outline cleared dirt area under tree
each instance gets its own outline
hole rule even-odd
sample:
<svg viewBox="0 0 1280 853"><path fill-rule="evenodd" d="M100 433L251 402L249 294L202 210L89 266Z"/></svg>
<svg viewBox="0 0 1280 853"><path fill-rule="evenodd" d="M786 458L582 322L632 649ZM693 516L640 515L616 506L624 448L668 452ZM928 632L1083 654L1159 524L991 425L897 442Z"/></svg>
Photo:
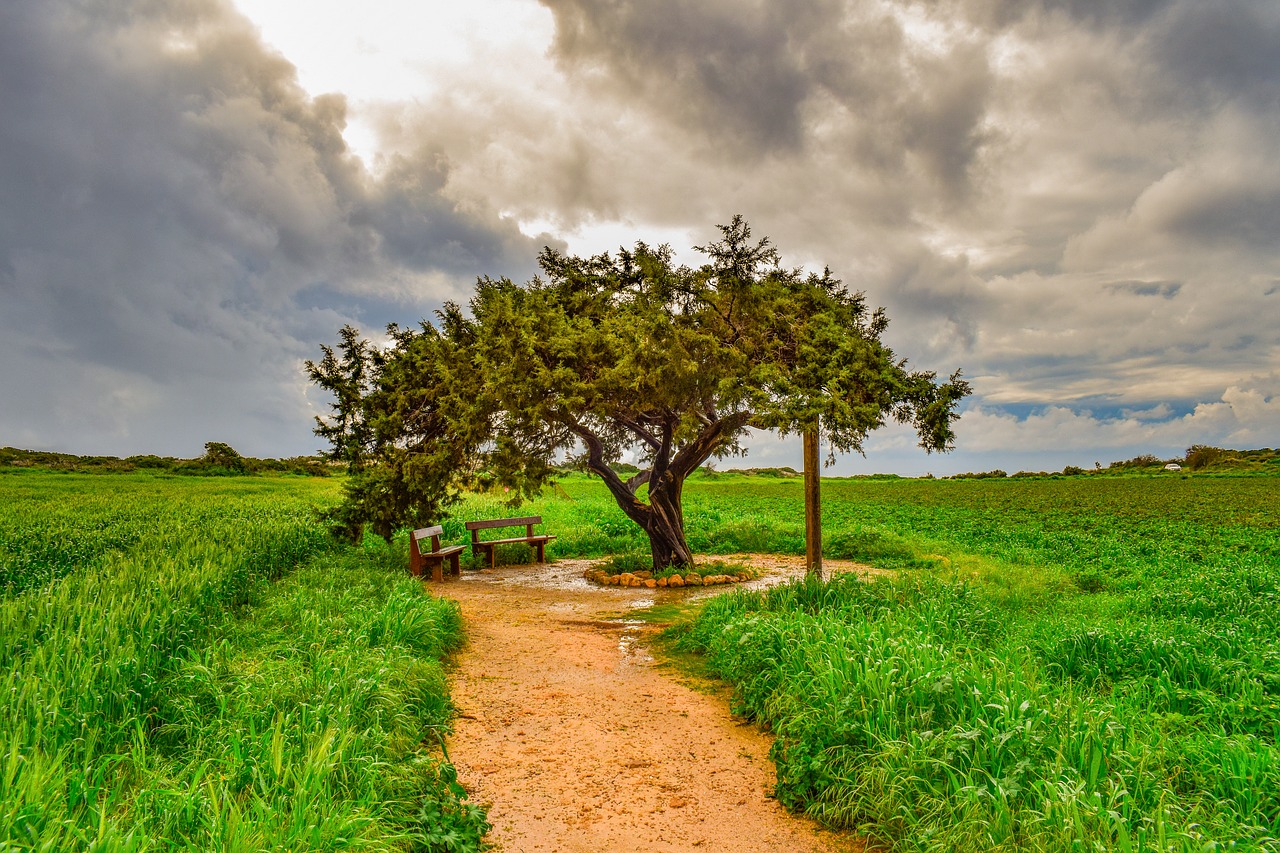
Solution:
<svg viewBox="0 0 1280 853"><path fill-rule="evenodd" d="M474 572L438 585L437 592L460 601L469 639L454 673L453 696L461 711L448 751L474 801L490 805L491 840L505 853L632 851L861 851L862 841L786 812L770 795L775 781L767 734L731 714L725 689L655 663L648 642L659 628L635 616L642 609L695 596L722 594L732 587L687 590L599 587L581 578L592 561L563 560L551 565L509 566ZM748 562L767 574L745 586L757 588L803 574L803 558L744 555L723 560ZM830 571L876 571L854 564L831 560Z"/></svg>

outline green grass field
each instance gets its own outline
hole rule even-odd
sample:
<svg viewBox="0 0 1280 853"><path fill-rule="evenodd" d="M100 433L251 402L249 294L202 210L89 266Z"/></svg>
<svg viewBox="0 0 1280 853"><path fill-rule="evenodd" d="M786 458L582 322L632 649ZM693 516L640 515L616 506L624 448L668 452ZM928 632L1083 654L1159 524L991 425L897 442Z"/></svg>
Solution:
<svg viewBox="0 0 1280 853"><path fill-rule="evenodd" d="M1 851L290 850L472 850L486 828L483 812L466 803L440 747L452 713L440 659L462 641L457 605L429 596L402 572L404 554L373 545L362 550L336 548L313 518L314 508L335 501L338 485L325 480L274 477L195 479L140 474L89 475L28 471L0 475L0 558L5 584L0 611L0 845Z"/></svg>
<svg viewBox="0 0 1280 853"><path fill-rule="evenodd" d="M763 594L732 593L716 598L675 634L735 688L737 708L776 732L777 795L786 805L906 850L1279 850L1280 782L1280 494L1275 477L1160 475L988 480L833 480L824 482L824 553L897 570L890 580L793 585ZM403 577L404 545L337 549L313 522L313 509L336 500L341 481L286 477L194 479L149 474L91 475L29 471L0 475L0 618L5 704L0 711L0 850L299 849L467 850L478 846L485 815L463 800L436 743L451 714L438 661L460 638L457 610ZM686 495L687 534L697 553L803 553L803 502L798 479L720 474L691 479ZM514 509L495 495L472 495L444 522L448 541L463 542L463 520L540 512L558 557L644 553L647 543L595 480L571 474L539 500Z"/></svg>

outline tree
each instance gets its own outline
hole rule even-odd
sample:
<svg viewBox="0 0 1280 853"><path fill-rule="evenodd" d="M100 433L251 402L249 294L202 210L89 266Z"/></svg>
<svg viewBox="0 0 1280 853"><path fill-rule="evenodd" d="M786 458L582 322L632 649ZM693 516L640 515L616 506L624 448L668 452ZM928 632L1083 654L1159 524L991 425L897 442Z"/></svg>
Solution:
<svg viewBox="0 0 1280 853"><path fill-rule="evenodd" d="M199 462L206 466L225 470L230 473L242 474L247 472L247 465L244 458L228 444L221 442L208 442L204 445L205 453Z"/></svg>
<svg viewBox="0 0 1280 853"><path fill-rule="evenodd" d="M676 265L670 249L637 243L634 249L582 259L545 248L538 258L542 275L521 286L507 279L479 279L468 315L453 302L415 331L391 326L391 347L377 352L344 328L343 361L327 348L321 365L307 364L313 379L336 394L335 416L318 427L338 458L360 459L354 506L363 517L380 518L385 536L388 525L441 512L458 484L484 471L522 497L536 492L554 474L553 464L568 453L602 480L624 513L648 533L655 569L692 561L684 532L682 492L685 479L707 460L739 452L748 427L791 434L818 425L833 451L860 451L867 435L891 418L914 426L926 451L950 449L957 402L970 391L957 372L941 383L932 372L914 372L880 340L888 322L882 310L868 311L863 293L849 292L826 270L820 275L782 268L778 253L766 238L753 242L748 224L736 216L717 241L699 249L709 260L697 268ZM642 471L624 481L611 466L628 450L641 460ZM370 473L379 471L382 492L369 493Z"/></svg>

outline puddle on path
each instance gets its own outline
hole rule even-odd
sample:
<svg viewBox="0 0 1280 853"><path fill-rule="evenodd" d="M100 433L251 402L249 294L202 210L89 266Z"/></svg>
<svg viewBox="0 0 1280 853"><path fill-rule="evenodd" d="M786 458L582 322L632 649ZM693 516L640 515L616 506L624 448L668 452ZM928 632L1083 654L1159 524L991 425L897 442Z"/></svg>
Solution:
<svg viewBox="0 0 1280 853"><path fill-rule="evenodd" d="M623 628L618 643L618 650L623 659L624 663L650 664L654 662L652 655L643 647L637 644L647 623L643 620L609 620Z"/></svg>
<svg viewBox="0 0 1280 853"><path fill-rule="evenodd" d="M601 586L586 580L583 573L607 561L603 559L564 559L544 564L508 565L462 572L460 583L515 586L537 593L537 601L550 613L579 613L586 607L620 610L643 609L670 602L705 599L737 589L762 590L805 576L804 558L797 556L742 554L707 558L728 563L750 566L761 572L761 577L739 584L704 588L694 587L653 589ZM863 576L889 574L884 571L849 561L831 560L825 563L831 573L855 572ZM447 596L449 584L458 581L449 580L438 590Z"/></svg>

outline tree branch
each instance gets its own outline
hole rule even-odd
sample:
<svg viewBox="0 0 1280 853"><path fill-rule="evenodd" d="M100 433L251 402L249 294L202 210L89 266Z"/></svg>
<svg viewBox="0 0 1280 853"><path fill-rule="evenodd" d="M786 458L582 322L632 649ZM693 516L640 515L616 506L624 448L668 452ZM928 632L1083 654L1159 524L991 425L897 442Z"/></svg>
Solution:
<svg viewBox="0 0 1280 853"><path fill-rule="evenodd" d="M601 439L588 429L572 419L565 421L566 427L583 441L587 449L589 470L600 476L620 507L629 517L643 528L647 529L646 523L650 508L635 498L634 489L622 481L615 471L606 462L604 452L604 445Z"/></svg>
<svg viewBox="0 0 1280 853"><path fill-rule="evenodd" d="M670 463L669 469L674 476L682 480L690 474L740 429L749 423L753 415L749 410L728 415L714 422L703 430L694 441L684 446Z"/></svg>
<svg viewBox="0 0 1280 853"><path fill-rule="evenodd" d="M627 480L624 484L633 496L639 487L649 482L653 471L651 470L644 470Z"/></svg>
<svg viewBox="0 0 1280 853"><path fill-rule="evenodd" d="M660 449L661 445L659 439L646 429L637 421L621 415L613 415L612 419L621 426L631 431L651 448L656 451Z"/></svg>
<svg viewBox="0 0 1280 853"><path fill-rule="evenodd" d="M661 484L668 471L671 459L674 431L674 419L669 417L662 425L662 433L660 445L655 451L651 474L649 481L651 485Z"/></svg>

